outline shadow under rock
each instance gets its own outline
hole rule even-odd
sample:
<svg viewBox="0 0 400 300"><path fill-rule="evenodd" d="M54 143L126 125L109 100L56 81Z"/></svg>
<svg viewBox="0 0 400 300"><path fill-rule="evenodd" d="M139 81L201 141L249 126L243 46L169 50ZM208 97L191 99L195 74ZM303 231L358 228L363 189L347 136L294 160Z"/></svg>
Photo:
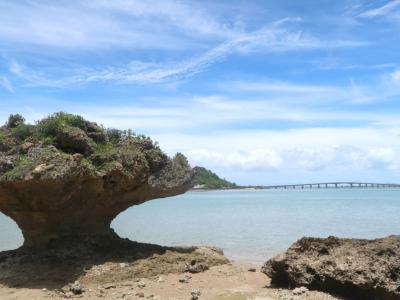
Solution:
<svg viewBox="0 0 400 300"><path fill-rule="evenodd" d="M199 247L166 247L153 244L140 243L120 238L113 238L109 240L99 239L79 239L76 237L52 242L44 248L28 248L22 247L16 250L0 252L0 284L13 288L45 288L49 290L57 290L81 278L93 267L108 263L122 263L128 266L125 270L120 268L117 272L100 275L95 278L97 283L103 283L113 281L121 281L136 278L157 276L161 274L185 272L186 264L190 264L193 260L210 265L224 264L228 262L221 251L211 248L206 248L211 252L207 253L199 251Z"/></svg>

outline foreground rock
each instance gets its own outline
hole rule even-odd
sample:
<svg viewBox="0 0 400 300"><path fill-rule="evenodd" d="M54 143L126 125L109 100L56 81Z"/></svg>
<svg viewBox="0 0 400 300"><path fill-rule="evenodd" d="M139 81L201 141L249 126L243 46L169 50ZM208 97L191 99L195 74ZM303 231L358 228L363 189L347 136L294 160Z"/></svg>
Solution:
<svg viewBox="0 0 400 300"><path fill-rule="evenodd" d="M304 286L312 290L318 290L330 292L351 299L374 300L395 300L400 299L400 238L396 236L391 236L386 238L374 240L341 239L330 237L325 239L317 238L303 238L291 246L285 253L270 260L263 265L262 272L271 277L271 282L276 285L294 288Z"/></svg>
<svg viewBox="0 0 400 300"><path fill-rule="evenodd" d="M78 116L62 113L57 113L32 125L26 124L20 115L11 115L6 125L0 127L0 211L13 219L19 226L25 239L24 247L32 247L46 246L51 242L71 237L75 241L93 237L97 242L117 238L110 226L112 220L121 212L129 207L153 199L171 196L183 193L190 188L193 172L184 156L179 154L172 160L164 154L156 144L146 137L113 129L107 130Z"/></svg>

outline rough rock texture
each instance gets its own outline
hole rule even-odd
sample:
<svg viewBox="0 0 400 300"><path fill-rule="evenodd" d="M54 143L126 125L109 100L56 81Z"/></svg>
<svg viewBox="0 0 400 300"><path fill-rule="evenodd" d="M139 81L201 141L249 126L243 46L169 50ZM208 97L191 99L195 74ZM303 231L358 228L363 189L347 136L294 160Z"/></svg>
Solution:
<svg viewBox="0 0 400 300"><path fill-rule="evenodd" d="M129 207L153 199L171 196L183 193L190 188L193 172L183 155L178 155L173 159L169 159L149 138L115 130L106 130L94 123L87 121L80 117L63 113L57 113L33 125L24 124L21 117L16 118L19 122L11 122L0 128L0 211L12 218L21 229L25 240L24 246L34 247L43 245L53 240L70 236L93 236L116 237L110 226L111 221L121 212Z"/></svg>
<svg viewBox="0 0 400 300"><path fill-rule="evenodd" d="M386 238L374 240L342 239L331 237L325 239L317 238L302 238L294 244L284 253L266 262L261 271L271 277L272 283L280 286L293 287L305 286L310 289L330 292L351 299L374 300L389 300L400 299L400 238L396 236L391 236Z"/></svg>

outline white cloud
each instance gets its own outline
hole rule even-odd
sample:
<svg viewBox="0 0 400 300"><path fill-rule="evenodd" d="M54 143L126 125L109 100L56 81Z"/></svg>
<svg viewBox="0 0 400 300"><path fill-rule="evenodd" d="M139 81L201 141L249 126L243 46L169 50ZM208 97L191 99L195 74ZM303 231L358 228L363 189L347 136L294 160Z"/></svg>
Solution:
<svg viewBox="0 0 400 300"><path fill-rule="evenodd" d="M188 47L200 46L202 40L217 39L226 39L236 34L237 29L234 24L221 22L213 12L203 9L194 3L190 5L181 1L167 0L146 2L136 0L102 1L104 0L59 2L49 1L6 1L0 2L0 40L7 45L11 43L63 48L73 50L121 48L138 49L180 49Z"/></svg>
<svg viewBox="0 0 400 300"><path fill-rule="evenodd" d="M366 170L370 169L385 170L400 170L400 154L397 149L380 147L367 149L347 145L339 146L322 146L316 145L312 147L298 147L278 150L270 147L244 151L233 151L221 152L211 151L207 149L196 149L185 152L193 165L210 166L219 169L226 169L238 171L260 172L267 172L284 170L289 171L314 171L329 170L333 172L339 169L344 169L348 171L355 170Z"/></svg>
<svg viewBox="0 0 400 300"><path fill-rule="evenodd" d="M400 12L398 9L400 6L400 1L398 0L390 0L385 4L379 7L366 10L359 15L361 17L367 18L384 17L399 18L400 16Z"/></svg>
<svg viewBox="0 0 400 300"><path fill-rule="evenodd" d="M3 76L0 75L0 86L1 86L8 91L12 93L14 92L14 89L12 83L9 81L7 77Z"/></svg>
<svg viewBox="0 0 400 300"><path fill-rule="evenodd" d="M318 103L338 103L363 104L381 101L381 102L390 100L394 97L400 96L400 70L396 69L393 71L384 73L375 77L366 82L359 82L351 78L348 85L312 85L265 79L261 80L257 78L253 80L243 80L220 82L215 85L225 92L243 92L248 94L261 96L265 99L274 99L282 103L301 103L305 104Z"/></svg>
<svg viewBox="0 0 400 300"><path fill-rule="evenodd" d="M106 52L111 49L128 49L133 52L136 48L151 49L166 49L180 51L182 59L178 61L166 58L155 61L134 60L129 63L120 64L106 61L103 65L95 68L86 65L70 66L66 63L58 64L49 62L47 66L40 64L35 67L25 62L11 62L10 72L36 86L65 87L92 82L107 81L122 83L156 83L187 78L205 70L209 66L233 54L247 55L254 52L279 52L356 47L365 46L366 42L354 40L322 40L300 30L290 30L288 24L300 22L300 18L285 18L273 23L268 23L259 29L250 31L242 26L232 22L212 11L205 5L201 6L194 1L189 5L183 2L170 0L149 3L136 0L125 0L112 1L96 0L89 2L84 1L65 3L61 6L55 2L17 2L6 1L0 4L0 41L6 51L9 47L21 49L20 44L30 44L41 46L40 51L53 53L53 49L66 48L81 53L95 50ZM48 50L43 50L42 46L49 46ZM36 51L28 46L23 48Z"/></svg>
<svg viewBox="0 0 400 300"><path fill-rule="evenodd" d="M338 87L334 86L314 85L300 84L294 84L289 82L269 81L259 82L261 81L237 81L235 82L229 82L224 84L226 88L229 85L231 89L252 92L267 92L290 93L317 93L315 94L324 93L330 93L337 92Z"/></svg>
<svg viewBox="0 0 400 300"><path fill-rule="evenodd" d="M224 153L220 152L214 152L207 149L196 149L187 151L186 154L193 165L200 165L221 167L234 169L240 171L255 171L277 170L282 165L283 161L282 157L274 150L270 149L257 149L249 151L237 151Z"/></svg>
<svg viewBox="0 0 400 300"><path fill-rule="evenodd" d="M390 73L389 77L391 82L392 83L397 86L400 87L400 70L395 70L394 72Z"/></svg>
<svg viewBox="0 0 400 300"><path fill-rule="evenodd" d="M308 172L329 172L333 174L337 172L350 174L356 172L371 170L390 171L400 171L400 126L395 130L388 128L362 127L358 128L315 128L275 131L227 131L206 135L193 136L161 134L155 136L162 146L172 153L179 149L189 156L192 165L201 165L219 170L255 172Z"/></svg>

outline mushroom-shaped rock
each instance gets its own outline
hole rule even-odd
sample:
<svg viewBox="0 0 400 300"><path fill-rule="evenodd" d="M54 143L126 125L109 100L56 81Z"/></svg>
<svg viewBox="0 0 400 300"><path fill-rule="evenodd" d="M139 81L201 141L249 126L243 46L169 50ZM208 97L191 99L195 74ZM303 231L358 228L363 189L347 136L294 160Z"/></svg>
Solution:
<svg viewBox="0 0 400 300"><path fill-rule="evenodd" d="M28 125L22 122L12 127L6 125L0 128L0 140L4 145L0 150L0 211L13 219L21 229L25 240L24 246L33 247L45 245L50 241L70 237L117 237L110 227L112 220L121 212L133 205L140 204L148 200L182 194L191 187L193 172L183 155L178 154L172 159L167 156L149 138L117 130L107 130L78 116L62 113L57 113L33 125ZM29 142L30 147L21 147Z"/></svg>

